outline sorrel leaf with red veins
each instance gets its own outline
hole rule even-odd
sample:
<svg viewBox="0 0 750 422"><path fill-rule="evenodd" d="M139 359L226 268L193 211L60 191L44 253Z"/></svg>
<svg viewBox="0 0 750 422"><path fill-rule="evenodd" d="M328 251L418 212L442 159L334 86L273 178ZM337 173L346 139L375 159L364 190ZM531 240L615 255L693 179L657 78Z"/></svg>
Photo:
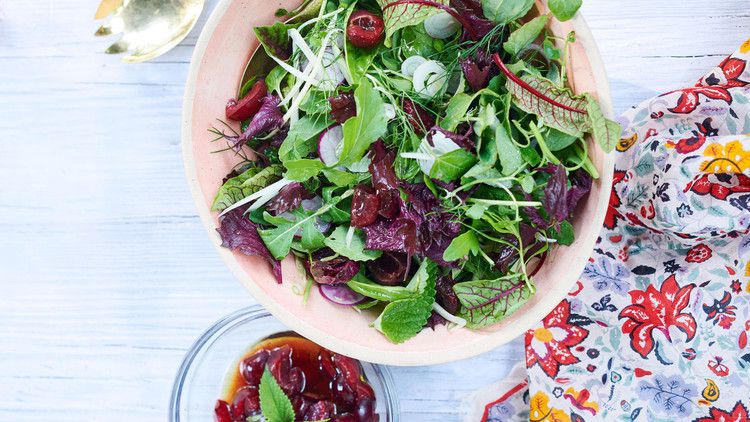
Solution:
<svg viewBox="0 0 750 422"><path fill-rule="evenodd" d="M283 170L282 166L277 165L274 165L264 168L253 166L239 175L228 179L220 188L212 204L212 211L222 211L237 202L267 186L279 179L281 177Z"/></svg>
<svg viewBox="0 0 750 422"><path fill-rule="evenodd" d="M590 121L593 137L605 152L612 152L620 139L621 135L621 128L619 124L615 122L605 118L600 106L596 100L588 94L587 99L586 108Z"/></svg>
<svg viewBox="0 0 750 422"><path fill-rule="evenodd" d="M266 260L271 264L274 276L280 284L282 280L280 262L273 257L258 233L257 227L248 217L244 215L247 207L239 207L225 214L220 220L220 224L217 230L222 240L221 246L225 247L229 249L236 250L245 255L252 256L257 256Z"/></svg>
<svg viewBox="0 0 750 422"><path fill-rule="evenodd" d="M452 287L462 306L459 316L466 319L468 328L480 328L489 326L505 318L521 307L531 295L531 291L525 282L520 279L499 279L495 280L480 280L458 283Z"/></svg>
<svg viewBox="0 0 750 422"><path fill-rule="evenodd" d="M428 1L422 0L376 0L383 11L383 17L385 25L385 47L391 47L391 36L398 30L405 27L420 24L429 17L441 11L441 8L446 7L447 1L443 0Z"/></svg>
<svg viewBox="0 0 750 422"><path fill-rule="evenodd" d="M516 101L515 104L525 112L535 114L548 126L574 136L581 137L591 128L586 110L586 99L582 96L575 96L567 89L562 89L547 79L527 74L520 78L509 70L496 53L493 57L496 64L507 77L506 87L512 94Z"/></svg>

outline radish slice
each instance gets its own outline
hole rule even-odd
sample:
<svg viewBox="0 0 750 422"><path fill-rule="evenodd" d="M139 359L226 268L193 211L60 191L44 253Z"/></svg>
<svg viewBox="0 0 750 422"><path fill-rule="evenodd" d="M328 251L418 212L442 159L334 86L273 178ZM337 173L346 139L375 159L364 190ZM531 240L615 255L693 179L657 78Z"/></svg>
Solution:
<svg viewBox="0 0 750 422"><path fill-rule="evenodd" d="M321 134L318 143L318 154L321 160L325 165L330 167L338 163L340 151L343 140L343 128L340 124L330 127Z"/></svg>
<svg viewBox="0 0 750 422"><path fill-rule="evenodd" d="M319 290L322 296L328 300L336 304L350 306L358 304L365 300L366 297L354 291L345 284L332 285L318 284Z"/></svg>
<svg viewBox="0 0 750 422"><path fill-rule="evenodd" d="M460 146L440 132L435 132L432 136L432 141L433 145L430 145L426 138L423 139L417 151L412 153L402 153L401 157L416 159L423 173L429 175L437 157L458 149L460 149Z"/></svg>
<svg viewBox="0 0 750 422"><path fill-rule="evenodd" d="M416 69L427 61L424 57L416 55L415 56L411 56L402 62L401 67L401 71L404 76L408 77L412 77Z"/></svg>
<svg viewBox="0 0 750 422"><path fill-rule="evenodd" d="M424 22L424 27L428 35L433 38L440 39L444 39L448 38L457 32L461 25L455 18L445 11L429 16Z"/></svg>
<svg viewBox="0 0 750 422"><path fill-rule="evenodd" d="M390 104L385 104L384 107L384 113L387 120L389 121L395 118L396 116L396 110L394 105Z"/></svg>
<svg viewBox="0 0 750 422"><path fill-rule="evenodd" d="M441 92L447 81L447 75L444 66L438 62L433 60L429 60L422 64L414 71L413 80L413 86L415 91L424 98L429 99Z"/></svg>

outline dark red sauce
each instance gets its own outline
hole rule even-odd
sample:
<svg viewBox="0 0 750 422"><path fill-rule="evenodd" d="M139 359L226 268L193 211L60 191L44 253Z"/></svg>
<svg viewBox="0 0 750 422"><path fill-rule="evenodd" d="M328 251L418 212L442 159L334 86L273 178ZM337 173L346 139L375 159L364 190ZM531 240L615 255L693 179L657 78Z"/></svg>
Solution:
<svg viewBox="0 0 750 422"><path fill-rule="evenodd" d="M215 405L215 422L246 422L248 417L260 414L258 388L263 371L267 367L289 398L294 408L297 421L315 421L328 419L332 422L377 422L379 418L375 411L376 406L374 393L364 376L361 366L357 360L337 354L293 333L282 333L262 341L250 349L241 359L230 375L224 395Z"/></svg>

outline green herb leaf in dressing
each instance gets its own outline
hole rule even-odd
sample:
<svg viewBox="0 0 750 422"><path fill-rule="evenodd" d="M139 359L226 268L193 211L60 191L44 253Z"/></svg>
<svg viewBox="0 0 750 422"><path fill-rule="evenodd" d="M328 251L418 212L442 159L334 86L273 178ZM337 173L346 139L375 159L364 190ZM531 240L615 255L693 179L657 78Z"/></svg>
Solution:
<svg viewBox="0 0 750 422"><path fill-rule="evenodd" d="M273 376L267 367L262 375L258 391L261 411L267 422L294 422L295 418L295 414L291 402Z"/></svg>

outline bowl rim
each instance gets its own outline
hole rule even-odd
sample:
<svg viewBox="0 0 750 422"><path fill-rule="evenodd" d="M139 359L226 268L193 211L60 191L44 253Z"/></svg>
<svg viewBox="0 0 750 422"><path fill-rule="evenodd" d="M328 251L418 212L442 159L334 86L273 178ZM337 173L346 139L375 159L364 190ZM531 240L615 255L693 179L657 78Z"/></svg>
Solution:
<svg viewBox="0 0 750 422"><path fill-rule="evenodd" d="M276 318L260 305L256 304L239 309L221 318L209 326L192 344L184 356L174 379L170 396L169 411L169 421L174 422L180 422L180 407L182 400L182 392L193 363L200 353L206 351L212 344L211 340L219 338L222 332L240 324L247 323L264 318ZM400 418L400 404L392 375L387 366L366 362L361 362L362 365L369 365L383 386L384 394L383 398L387 413L387 419L383 422L398 422Z"/></svg>
<svg viewBox="0 0 750 422"><path fill-rule="evenodd" d="M587 260L583 259L570 267L570 272L576 274L565 287L556 286L539 299L535 305L519 314L514 324L504 326L503 330L472 341L471 346L454 345L427 352L414 352L405 347L397 351L385 352L335 337L288 312L285 308L263 292L257 284L255 277L242 269L233 252L220 246L219 242L211 240L224 262L237 279L263 307L284 324L305 337L327 348L362 361L395 366L416 366L446 363L477 356L509 342L521 335L545 317L567 294L585 267ZM210 15L198 38L192 57L187 78L183 103L181 140L184 166L189 187L199 215L208 236L216 229L210 208L205 205L204 195L198 181L197 168L193 153L192 120L197 78L202 57L219 22L232 2L241 0L220 0ZM609 85L602 59L592 34L580 11L569 22L576 33L576 42L582 46L597 88L596 95L602 109L607 117L613 118L612 104ZM597 199L597 210L590 223L601 228L607 209L607 202L610 195L614 169L614 153L602 153L602 163L599 182L602 188ZM592 251L595 244L597 236L592 234L579 247ZM546 1L536 0L541 3L546 7Z"/></svg>

